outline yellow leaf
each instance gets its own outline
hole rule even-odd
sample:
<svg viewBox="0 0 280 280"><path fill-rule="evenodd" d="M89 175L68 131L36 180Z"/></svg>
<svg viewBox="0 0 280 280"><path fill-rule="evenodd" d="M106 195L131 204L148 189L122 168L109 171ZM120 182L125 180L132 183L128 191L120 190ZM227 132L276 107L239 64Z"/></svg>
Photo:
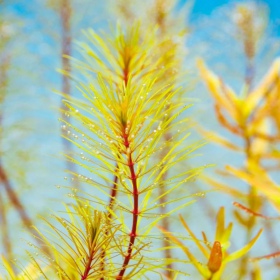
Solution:
<svg viewBox="0 0 280 280"><path fill-rule="evenodd" d="M257 159L259 158L267 152L269 143L267 139L264 139L259 137L255 137L252 141L251 145L251 149L253 156L257 157ZM267 119L262 119L260 122L256 123L252 123L252 130L253 130L251 134L253 135L257 135L259 134L264 135L268 135L269 131L269 124Z"/></svg>
<svg viewBox="0 0 280 280"><path fill-rule="evenodd" d="M216 220L217 221L216 224L217 222L216 229L216 234L215 239L217 240L221 240L222 238L223 233L225 229L225 212L224 207L221 207L218 212Z"/></svg>
<svg viewBox="0 0 280 280"><path fill-rule="evenodd" d="M247 196L246 194L241 192L241 191L236 190L236 189L226 185L222 183L212 179L213 178L205 177L204 175L203 180L205 181L215 189L215 190L220 191L237 198L246 198Z"/></svg>
<svg viewBox="0 0 280 280"><path fill-rule="evenodd" d="M208 279L211 275L210 271L199 262L196 258L189 250L185 245L169 232L164 229L160 227L157 227L167 236L182 249L189 259L193 264L202 276L206 279Z"/></svg>
<svg viewBox="0 0 280 280"><path fill-rule="evenodd" d="M261 100L277 85L277 79L279 79L280 67L280 58L277 58L273 63L271 67L259 85L255 88L253 92L252 92L248 95L246 104L249 111L252 112L256 107Z"/></svg>
<svg viewBox="0 0 280 280"><path fill-rule="evenodd" d="M2 261L5 269L10 277L10 279L14 280L15 279L17 278L10 263L3 257L2 256Z"/></svg>
<svg viewBox="0 0 280 280"><path fill-rule="evenodd" d="M250 162L250 173L240 170L234 168L230 166L227 166L226 169L236 176L244 180L254 187L269 199L274 206L279 212L280 210L280 188L270 179L266 173L266 172L256 165L253 164L255 163Z"/></svg>
<svg viewBox="0 0 280 280"><path fill-rule="evenodd" d="M228 140L213 132L207 131L202 128L199 128L198 130L202 135L203 136L208 140L215 143L225 147L232 150L237 151L241 151L241 148L237 146Z"/></svg>
<svg viewBox="0 0 280 280"><path fill-rule="evenodd" d="M231 254L224 258L225 263L226 262L230 262L240 258L246 254L253 246L258 239L261 234L263 230L261 229L260 229L256 236L246 245L241 249Z"/></svg>
<svg viewBox="0 0 280 280"><path fill-rule="evenodd" d="M231 222L226 228L225 225L225 211L224 207L221 207L218 212L216 220L216 231L215 240L218 240L222 245L224 250L225 250L230 246L230 242L229 240L231 233L233 224Z"/></svg>
<svg viewBox="0 0 280 280"><path fill-rule="evenodd" d="M222 108L226 109L233 119L236 119L237 113L236 115L235 105L236 107L237 96L235 92L229 87L228 86L223 84L220 78L208 69L202 59L197 60L197 65L200 71L200 73L203 79L207 85L209 90L213 96L215 100Z"/></svg>
<svg viewBox="0 0 280 280"><path fill-rule="evenodd" d="M188 226L186 222L184 220L181 215L179 215L181 223L182 223L184 227L187 231L189 234L193 239L197 246L207 259L209 256L209 254L207 250L201 245L200 240L197 239L195 235Z"/></svg>

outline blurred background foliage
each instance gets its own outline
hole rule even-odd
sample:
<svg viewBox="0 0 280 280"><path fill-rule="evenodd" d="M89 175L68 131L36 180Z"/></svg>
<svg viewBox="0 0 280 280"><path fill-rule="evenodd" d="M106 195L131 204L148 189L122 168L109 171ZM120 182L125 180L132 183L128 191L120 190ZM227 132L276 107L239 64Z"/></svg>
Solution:
<svg viewBox="0 0 280 280"><path fill-rule="evenodd" d="M43 225L39 216L47 217L51 211L57 212L62 209L61 202L69 202L68 190L60 186L84 188L64 172L80 168L64 161L63 153L70 154L77 152L75 148L62 140L61 134L65 133L59 120L63 119L61 97L53 92L58 91L75 96L77 91L70 78L60 74L67 72L76 77L80 75L61 54L80 57L75 42L86 40L81 30L89 27L102 32L106 36L117 22L130 26L139 19L144 37L149 26L158 25L162 38L170 38L170 44L161 46L162 55L170 48L178 48L177 67L178 73L168 73L168 75L178 75L178 81L188 92L188 101L195 105L186 112L191 120L192 142L203 138L210 142L200 149L201 156L192 158L182 169L210 164L216 165L206 169L201 179L188 183L189 192L196 194L198 202L180 211L184 220L198 237L203 230L211 244L215 241L216 217L220 207L224 207L228 218L234 223L230 249L233 253L245 245L256 235L261 227L264 231L248 256L228 265L228 279L280 279L280 262L278 258L265 258L252 263L248 259L266 256L277 256L280 251L279 226L279 145L280 136L279 123L279 80L280 70L279 61L273 64L279 53L279 12L276 1L211 1L212 7L204 1L185 1L137 0L125 1L104 0L37 0L27 1L1 0L0 5L0 163L1 190L0 194L1 228L1 254L11 258L20 258L28 246L28 240L32 240L30 224ZM199 256L199 250L184 229L175 213L168 222L162 224L163 228L171 228L175 234L193 254ZM183 270L191 275L191 279L198 279L196 266L185 264ZM181 250L176 249L176 256L188 260ZM247 115L241 110L253 103ZM257 97L257 102L250 101L253 92ZM201 58L205 61L197 67L197 58ZM258 122L252 122L258 113ZM180 269L180 265L175 264L175 268ZM203 85L203 79L209 90Z"/></svg>

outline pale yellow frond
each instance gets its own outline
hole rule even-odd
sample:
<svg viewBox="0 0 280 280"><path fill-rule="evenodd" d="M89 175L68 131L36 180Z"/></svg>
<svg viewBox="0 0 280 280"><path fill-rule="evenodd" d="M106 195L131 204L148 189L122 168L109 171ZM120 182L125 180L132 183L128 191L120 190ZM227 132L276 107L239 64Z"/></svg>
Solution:
<svg viewBox="0 0 280 280"><path fill-rule="evenodd" d="M253 111L262 99L269 95L272 90L277 86L277 81L279 80L280 72L280 58L277 58L273 63L271 67L263 79L260 83L248 96L246 100L246 103L248 107L248 111L251 112Z"/></svg>
<svg viewBox="0 0 280 280"><path fill-rule="evenodd" d="M213 97L215 102L221 107L225 109L231 116L234 119L236 119L238 114L237 113L235 106L238 99L236 94L229 86L225 85L219 77L211 71L209 70L201 58L197 61L197 65L200 71L201 76L204 81L206 84Z"/></svg>

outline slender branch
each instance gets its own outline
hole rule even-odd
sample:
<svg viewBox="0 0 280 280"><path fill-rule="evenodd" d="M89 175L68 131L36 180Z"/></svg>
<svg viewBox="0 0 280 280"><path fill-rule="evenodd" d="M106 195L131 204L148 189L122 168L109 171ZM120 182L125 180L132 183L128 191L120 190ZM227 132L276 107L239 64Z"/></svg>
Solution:
<svg viewBox="0 0 280 280"><path fill-rule="evenodd" d="M246 168L247 168L251 160L253 160L252 151L252 140L250 136L248 136L247 130L250 125L247 120L245 124L244 125L240 127L243 131L244 147L244 152L246 160ZM259 202L256 198L257 198L257 190L254 185L249 185L248 188L249 188L248 195L248 201L249 209L253 212L258 212ZM246 276L249 270L248 264L249 256L247 253L241 260L241 266L239 272L239 278L241 279ZM252 234L254 227L256 223L256 218L253 214L252 216L248 217L247 224L247 241L249 242L252 236Z"/></svg>
<svg viewBox="0 0 280 280"><path fill-rule="evenodd" d="M5 252L8 258L11 258L12 254L12 247L8 226L7 219L6 215L7 215L2 195L0 195L0 212L1 210L0 216L2 232L2 239ZM0 82L1 104L3 104L6 95L6 91L8 84L8 79L7 74L10 63L10 55L6 53L4 53L2 60L1 58L0 67ZM2 123L3 117L1 112L0 114L0 120L1 134L0 138L2 141Z"/></svg>
<svg viewBox="0 0 280 280"><path fill-rule="evenodd" d="M109 204L109 209L112 210L114 206L116 197L117 195L117 191L118 185L117 187L118 179L117 173L118 169L118 163L116 163L115 172L115 174L113 184L111 190L111 192ZM110 219L112 215L110 211L108 211L108 218Z"/></svg>
<svg viewBox="0 0 280 280"><path fill-rule="evenodd" d="M38 240L41 240L39 235L35 229L33 228L33 224L31 219L28 215L25 209L13 188L12 187L5 171L2 164L0 162L0 179L2 182L6 192L10 200L15 207L17 211L20 216L22 221L25 226L29 231L35 238L38 244L47 255L51 255L50 251L48 250L46 246L45 247L43 243Z"/></svg>
<svg viewBox="0 0 280 280"><path fill-rule="evenodd" d="M1 193L0 195L0 220L2 232L2 237L3 245L7 258L10 259L12 258L12 248L8 226L7 220L6 213L5 205Z"/></svg>
<svg viewBox="0 0 280 280"><path fill-rule="evenodd" d="M161 179L161 183L159 189L160 200L159 201L160 205L165 205L166 201L166 196L162 196L166 191L166 184L163 182L166 182L168 176L168 172L167 171L162 174ZM166 248L164 251L164 256L167 260L172 258L172 254L171 249L168 248L170 244L169 245L169 241L165 238L163 238L162 243L164 248ZM161 225L166 231L170 232L170 225L169 218L167 217L162 219L161 224ZM168 278L172 279L173 274L172 271L174 269L172 263L168 263L166 267L167 268L165 273ZM172 138L172 134L170 132L166 132L164 135L164 139L167 143ZM167 154L169 149L164 149L161 155L161 158L164 158L166 154ZM160 214L164 215L166 211L164 207L160 207Z"/></svg>
<svg viewBox="0 0 280 280"><path fill-rule="evenodd" d="M116 163L114 181L113 179L113 184L111 190L110 200L108 206L109 208L107 216L108 216L108 220L109 222L112 216L110 209L111 210L113 210L117 193L117 188L118 178L117 174L118 168L118 163ZM101 266L100 270L103 271L104 271L105 267L105 262L106 252L104 248L101 255ZM105 232L105 235L108 235L108 228ZM101 280L105 280L103 276L99 279Z"/></svg>
<svg viewBox="0 0 280 280"><path fill-rule="evenodd" d="M93 258L95 251L96 250L92 250L90 253L90 254L88 258L87 264L86 264L84 272L82 276L81 275L81 280L86 280L89 275L90 271L92 267L91 266L92 260L93 262Z"/></svg>

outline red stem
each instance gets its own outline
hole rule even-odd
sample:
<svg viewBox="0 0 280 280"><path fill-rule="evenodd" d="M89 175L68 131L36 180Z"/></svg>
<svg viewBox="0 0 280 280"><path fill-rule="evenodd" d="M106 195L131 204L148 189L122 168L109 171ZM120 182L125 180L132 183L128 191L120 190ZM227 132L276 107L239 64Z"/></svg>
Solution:
<svg viewBox="0 0 280 280"><path fill-rule="evenodd" d="M123 79L125 86L127 86L130 71L129 70L130 58L129 56L126 60L126 53L123 54L124 60ZM113 185L111 189L111 197L109 203L109 207L112 211L114 203L114 202L117 195L117 184L118 178L116 174L115 176ZM105 263L104 261L106 252L105 253L105 249L102 253L101 258L103 259L103 263L101 265L101 269L103 272ZM127 148L129 148L129 144L127 135L124 132L125 138L124 136L125 142L126 143L124 143ZM112 216L110 211L108 211L108 217L110 220L111 216ZM118 164L116 164L116 168L115 170L117 173L118 168ZM102 278L101 276L100 280L104 280L103 276ZM109 233L106 230L105 234ZM130 158L131 160L131 155Z"/></svg>
<svg viewBox="0 0 280 280"><path fill-rule="evenodd" d="M123 78L125 85L126 86L128 82L128 77L129 71L126 69L124 69L123 74Z"/></svg>
<svg viewBox="0 0 280 280"><path fill-rule="evenodd" d="M6 204L5 206L1 193L0 196L0 220L2 231L2 235L3 245L6 257L9 259L13 258L12 257L12 248L8 226L6 214L6 208L5 210Z"/></svg>
<svg viewBox="0 0 280 280"><path fill-rule="evenodd" d="M115 199L117 195L117 187L118 177L116 174L114 177L113 187L112 185L110 200L109 203L109 208L112 209L113 209L113 204L114 206ZM112 215L110 211L108 213L108 218L110 219ZM117 173L118 168L118 164L116 164L115 172Z"/></svg>
<svg viewBox="0 0 280 280"><path fill-rule="evenodd" d="M127 149L128 163L128 164L130 171L130 178L132 182L133 188L133 197L134 203L132 212L133 216L132 227L130 235L129 245L124 260L121 271L120 271L118 276L115 278L118 280L122 279L130 260L134 244L137 234L137 224L139 211L138 206L138 195L137 176L135 173L134 167L134 163L132 159L131 153L129 145L128 136L127 134L124 134L124 143Z"/></svg>
<svg viewBox="0 0 280 280"><path fill-rule="evenodd" d="M91 265L93 258L94 252L95 252L93 249L89 256L87 264L85 268L85 270L82 276L81 275L81 280L86 280L88 276L91 269Z"/></svg>

